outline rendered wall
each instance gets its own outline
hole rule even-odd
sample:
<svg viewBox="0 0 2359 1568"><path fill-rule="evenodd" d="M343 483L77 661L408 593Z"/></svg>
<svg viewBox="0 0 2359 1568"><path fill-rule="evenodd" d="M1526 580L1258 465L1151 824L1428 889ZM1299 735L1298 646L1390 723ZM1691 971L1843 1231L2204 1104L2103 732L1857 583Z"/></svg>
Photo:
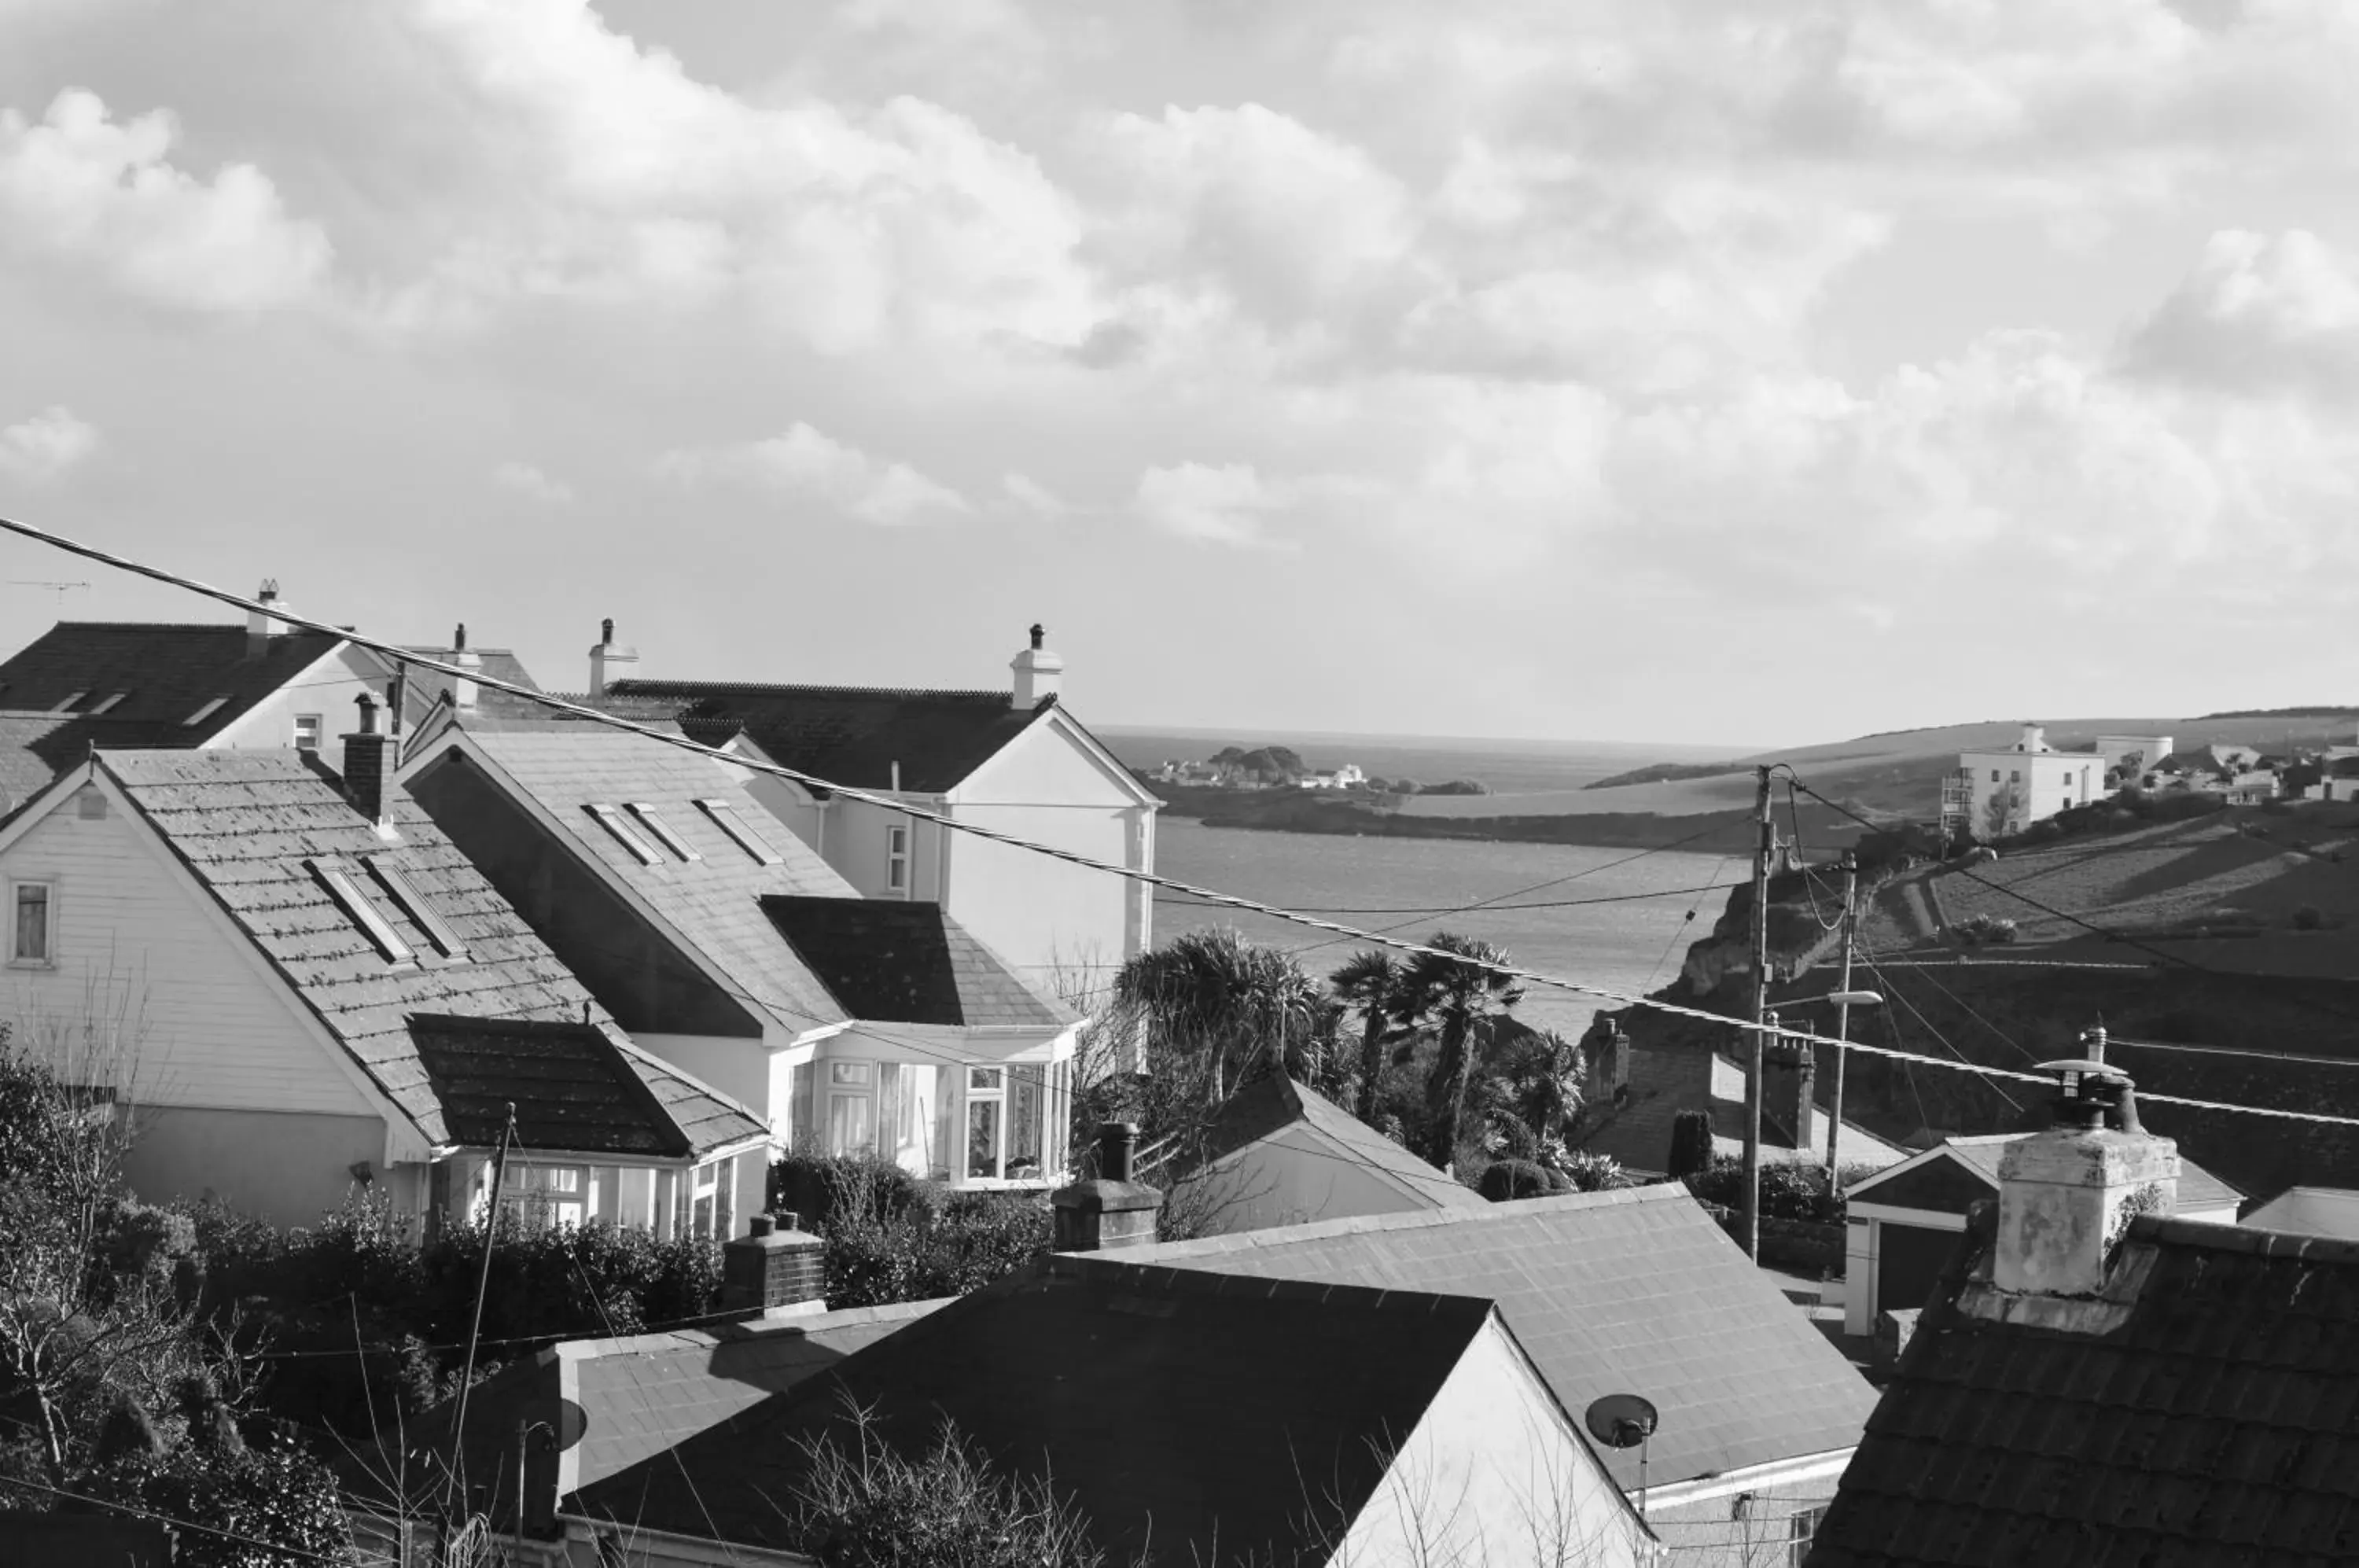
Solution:
<svg viewBox="0 0 2359 1568"><path fill-rule="evenodd" d="M1296 1123L1208 1169L1189 1202L1207 1204L1212 1217L1204 1235L1221 1235L1288 1225L1428 1210L1438 1206L1321 1139L1315 1132Z"/></svg>
<svg viewBox="0 0 2359 1568"><path fill-rule="evenodd" d="M309 1225L342 1203L357 1183L351 1167L368 1160L373 1173L403 1188L394 1195L397 1210L415 1212L415 1198L404 1204L414 1177L408 1168L391 1175L382 1170L386 1133L381 1119L369 1116L157 1106L134 1108L134 1138L125 1167L125 1178L136 1195L149 1203L212 1198L277 1226Z"/></svg>
<svg viewBox="0 0 2359 1568"><path fill-rule="evenodd" d="M366 690L382 704L386 696L387 680L372 656L347 645L254 706L207 743L207 749L266 749L293 747L297 713L318 714L321 718L321 750L332 764L341 759L340 735L357 728L356 697Z"/></svg>

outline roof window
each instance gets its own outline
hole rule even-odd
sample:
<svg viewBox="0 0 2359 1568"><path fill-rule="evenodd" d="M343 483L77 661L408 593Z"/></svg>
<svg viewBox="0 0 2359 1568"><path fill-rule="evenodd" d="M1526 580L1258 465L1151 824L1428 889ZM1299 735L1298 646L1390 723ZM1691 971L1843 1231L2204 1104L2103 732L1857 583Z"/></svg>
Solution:
<svg viewBox="0 0 2359 1568"><path fill-rule="evenodd" d="M699 799L696 803L715 824L756 862L765 865L780 865L783 857L739 817L732 801L721 799Z"/></svg>
<svg viewBox="0 0 2359 1568"><path fill-rule="evenodd" d="M410 919L446 959L462 963L469 957L466 944L420 894L399 869L389 863L385 855L364 855L362 862L378 886Z"/></svg>
<svg viewBox="0 0 2359 1568"><path fill-rule="evenodd" d="M228 695L212 697L183 722L186 726L197 725L208 720L231 700Z"/></svg>
<svg viewBox="0 0 2359 1568"><path fill-rule="evenodd" d="M126 691L116 691L108 695L86 711L93 715L105 713L125 701L130 693Z"/></svg>
<svg viewBox="0 0 2359 1568"><path fill-rule="evenodd" d="M678 833L659 817L652 804L630 802L626 808L632 815L682 862L696 862L701 859L701 855L679 836Z"/></svg>
<svg viewBox="0 0 2359 1568"><path fill-rule="evenodd" d="M350 863L339 857L324 856L306 859L305 866L352 921L391 964L414 963L416 954L360 886Z"/></svg>
<svg viewBox="0 0 2359 1568"><path fill-rule="evenodd" d="M76 690L54 706L51 712L60 713L73 712L88 694L87 690Z"/></svg>
<svg viewBox="0 0 2359 1568"><path fill-rule="evenodd" d="M643 865L652 866L660 859L658 851L629 826L612 805L602 803L587 803L584 808L636 858Z"/></svg>

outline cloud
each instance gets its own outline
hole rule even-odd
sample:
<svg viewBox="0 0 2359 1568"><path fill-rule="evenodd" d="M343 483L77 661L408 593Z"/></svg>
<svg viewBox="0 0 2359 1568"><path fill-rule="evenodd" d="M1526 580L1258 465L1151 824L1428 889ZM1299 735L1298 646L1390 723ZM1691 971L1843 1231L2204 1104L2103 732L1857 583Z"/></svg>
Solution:
<svg viewBox="0 0 2359 1568"><path fill-rule="evenodd" d="M1011 472L1003 475L1001 485L1003 506L1027 517L1042 518L1067 516L1074 510L1070 503L1040 483L1021 473Z"/></svg>
<svg viewBox="0 0 2359 1568"><path fill-rule="evenodd" d="M508 461L499 464L493 472L493 482L500 487L534 503L546 506L570 506L576 500L575 493L571 486L551 477L537 467L521 462Z"/></svg>
<svg viewBox="0 0 2359 1568"><path fill-rule="evenodd" d="M2123 353L2130 367L2158 376L2239 392L2315 392L2343 400L2359 392L2359 263L2307 231L2292 230L2273 237L2245 231L2223 231L2211 236L2191 271L2167 298L2126 334Z"/></svg>
<svg viewBox="0 0 2359 1568"><path fill-rule="evenodd" d="M1248 464L1212 466L1185 461L1174 466L1149 468L1140 475L1133 502L1135 512L1151 526L1186 539L1221 545L1270 547L1278 544L1266 532L1265 519L1286 507L1287 500Z"/></svg>
<svg viewBox="0 0 2359 1568"><path fill-rule="evenodd" d="M741 445L669 451L656 461L658 474L690 486L725 483L782 498L811 503L867 523L889 527L948 520L971 514L974 508L963 495L900 463L880 463L856 448L834 440L799 421L783 435Z"/></svg>
<svg viewBox="0 0 2359 1568"><path fill-rule="evenodd" d="M179 133L171 115L160 110L121 123L112 121L101 99L83 90L59 93L41 122L30 124L14 110L0 110L0 226L17 247L101 274L125 291L158 304L211 311L252 311L305 301L322 289L332 255L321 228L288 214L271 180L250 163L223 164L206 182L167 161Z"/></svg>
<svg viewBox="0 0 2359 1568"><path fill-rule="evenodd" d="M52 406L23 421L0 429L0 475L37 484L53 480L87 459L100 443L97 430L61 406Z"/></svg>

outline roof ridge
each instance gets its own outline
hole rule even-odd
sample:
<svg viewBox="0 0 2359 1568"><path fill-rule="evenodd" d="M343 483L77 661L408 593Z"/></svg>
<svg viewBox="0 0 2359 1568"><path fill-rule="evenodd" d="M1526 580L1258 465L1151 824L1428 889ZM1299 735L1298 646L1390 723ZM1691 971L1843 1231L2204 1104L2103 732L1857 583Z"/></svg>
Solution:
<svg viewBox="0 0 2359 1568"><path fill-rule="evenodd" d="M1171 1258L1212 1257L1226 1253L1357 1234L1406 1230L1453 1224L1485 1224L1532 1214L1600 1209L1636 1203L1695 1200L1682 1182L1658 1182L1638 1186L1491 1203L1482 1207L1452 1207L1317 1221L1292 1226L1277 1226L1192 1240L1153 1244L1153 1262Z"/></svg>
<svg viewBox="0 0 2359 1568"><path fill-rule="evenodd" d="M618 681L608 686L608 695L631 696L671 696L688 692L730 694L775 694L853 697L941 698L992 702L1014 707L1013 691L995 689L859 686L816 683L721 681L662 680L633 677Z"/></svg>
<svg viewBox="0 0 2359 1568"><path fill-rule="evenodd" d="M584 1361L733 1345L767 1339L805 1338L815 1333L871 1323L922 1317L958 1297L940 1298L835 1310L774 1319L756 1319L699 1326L653 1330L634 1335L595 1336L559 1341L549 1349L564 1360Z"/></svg>
<svg viewBox="0 0 2359 1568"><path fill-rule="evenodd" d="M1229 1273L1209 1269L1187 1269L1152 1260L1134 1261L1114 1254L1051 1253L1049 1257L1047 1274L1127 1286L1139 1291L1176 1295L1316 1301L1325 1305L1376 1311L1416 1311L1430 1315L1444 1309L1475 1304L1489 1312L1499 1310L1496 1298L1452 1291L1436 1291Z"/></svg>

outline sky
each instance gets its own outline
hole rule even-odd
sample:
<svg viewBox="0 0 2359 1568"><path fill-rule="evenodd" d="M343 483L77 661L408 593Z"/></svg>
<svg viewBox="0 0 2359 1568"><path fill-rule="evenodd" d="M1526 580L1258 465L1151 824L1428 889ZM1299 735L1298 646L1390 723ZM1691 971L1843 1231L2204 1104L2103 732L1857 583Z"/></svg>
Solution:
<svg viewBox="0 0 2359 1568"><path fill-rule="evenodd" d="M1772 745L1973 719L2193 713L2359 696L2359 8L2343 0L1862 0L1017 2L1013 0L0 0L0 512L244 593L274 577L295 609L388 637L515 648L549 688L579 691L602 616L658 677L997 686L1031 622L1046 623L1076 713L1101 724ZM58 617L219 620L234 614L15 539L0 543L0 644L16 647Z"/></svg>

